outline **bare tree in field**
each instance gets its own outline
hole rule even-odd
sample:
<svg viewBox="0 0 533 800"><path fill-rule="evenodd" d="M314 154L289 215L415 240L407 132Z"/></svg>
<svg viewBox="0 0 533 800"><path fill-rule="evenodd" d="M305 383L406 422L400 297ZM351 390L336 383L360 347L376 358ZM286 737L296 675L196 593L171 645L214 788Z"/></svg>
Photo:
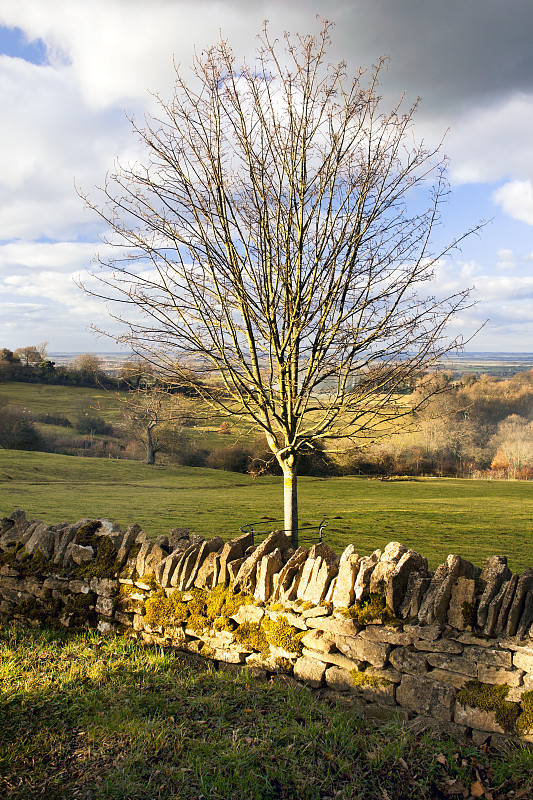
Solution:
<svg viewBox="0 0 533 800"><path fill-rule="evenodd" d="M445 338L445 325L467 302L468 290L443 299L432 298L430 283L436 262L458 242L433 253L429 238L446 191L444 158L414 141L412 127L416 106L382 112L379 91L382 61L367 75L363 70L348 78L345 64L331 65L326 60L330 26L326 23L318 36L286 37L284 48L264 31L254 65L238 65L224 40L194 60L195 79L188 84L177 70L174 96L168 103L160 100L160 114L136 129L147 150L145 163L118 167L103 189L106 199L100 207L88 201L111 227L110 241L122 250L100 275L104 287L100 294L125 305L117 315L127 326L121 341L152 362L171 380L202 383L199 392L219 412L246 419L261 429L284 474L285 526L297 544L297 465L299 451L323 440L352 441L382 434L410 409L397 401L398 390L459 343Z"/></svg>
<svg viewBox="0 0 533 800"><path fill-rule="evenodd" d="M156 429L167 428L177 428L191 419L191 411L186 408L183 398L175 397L164 387L153 385L144 386L140 385L120 398L123 414L130 422L134 428L142 432L142 438L146 452L145 463L151 465L156 464L156 453L164 447L165 434L156 437Z"/></svg>

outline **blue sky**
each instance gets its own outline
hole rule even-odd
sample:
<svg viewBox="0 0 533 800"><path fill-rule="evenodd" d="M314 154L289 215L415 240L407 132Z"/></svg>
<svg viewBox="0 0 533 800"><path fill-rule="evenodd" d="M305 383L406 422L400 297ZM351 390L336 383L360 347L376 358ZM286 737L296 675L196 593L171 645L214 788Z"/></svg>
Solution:
<svg viewBox="0 0 533 800"><path fill-rule="evenodd" d="M365 0L274 0L252 4L241 0L4 0L0 5L0 96L3 102L0 139L0 346L14 348L46 340L50 351L91 351L115 349L112 341L95 337L90 324L114 330L104 305L83 293L74 281L89 268L103 230L101 222L85 209L75 190L75 184L88 192L102 182L114 159L143 159L125 114L138 118L156 108L151 91L169 98L173 83L173 58L185 68L191 63L194 45L199 50L217 40L221 29L238 55L252 57L264 18L275 33L316 31L316 14L335 21L331 57L347 60L349 70L370 66L383 53L391 58L382 89L386 105L405 92L407 102L422 96L415 134L429 143L436 143L448 128L442 151L450 157L449 178L453 189L436 240L448 241L482 220L493 220L436 269L435 293L474 287L475 307L455 319L449 334L469 336L487 319L485 327L468 345L469 350L533 351L533 47L533 5L530 0Z"/></svg>

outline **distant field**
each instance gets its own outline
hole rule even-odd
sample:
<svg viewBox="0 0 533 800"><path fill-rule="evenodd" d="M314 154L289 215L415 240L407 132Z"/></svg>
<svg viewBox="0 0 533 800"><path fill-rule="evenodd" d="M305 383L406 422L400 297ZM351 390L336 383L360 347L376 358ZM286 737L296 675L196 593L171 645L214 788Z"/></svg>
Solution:
<svg viewBox="0 0 533 800"><path fill-rule="evenodd" d="M252 479L246 475L198 468L149 467L137 462L82 458L30 452L0 450L0 516L8 515L17 507L49 524L65 521L73 522L82 517L107 517L125 526L137 521L151 537L167 532L169 527L184 526L207 537L219 535L226 539L237 536L241 525L267 518L280 518L282 514L282 480L274 477ZM394 539L425 554L433 566L444 560L449 553L458 553L480 566L489 554L508 555L511 569L519 570L533 565L533 484L525 482L489 482L454 479L425 479L391 482L355 477L321 479L303 477L300 481L300 521L318 521L324 516L330 520L326 541L338 552L353 541L362 555Z"/></svg>

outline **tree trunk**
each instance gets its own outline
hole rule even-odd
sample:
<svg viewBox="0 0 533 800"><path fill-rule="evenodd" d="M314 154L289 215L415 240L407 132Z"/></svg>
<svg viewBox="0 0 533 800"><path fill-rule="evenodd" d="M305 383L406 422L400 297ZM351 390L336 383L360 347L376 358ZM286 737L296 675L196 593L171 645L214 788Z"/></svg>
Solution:
<svg viewBox="0 0 533 800"><path fill-rule="evenodd" d="M286 534L290 532L292 548L298 549L298 516L297 493L297 474L294 456L290 456L287 460L284 460L282 464L284 479L284 526Z"/></svg>
<svg viewBox="0 0 533 800"><path fill-rule="evenodd" d="M148 426L146 430L146 456L145 463L150 465L154 465L156 460L155 457L155 450L153 445L153 441L151 431L151 427Z"/></svg>

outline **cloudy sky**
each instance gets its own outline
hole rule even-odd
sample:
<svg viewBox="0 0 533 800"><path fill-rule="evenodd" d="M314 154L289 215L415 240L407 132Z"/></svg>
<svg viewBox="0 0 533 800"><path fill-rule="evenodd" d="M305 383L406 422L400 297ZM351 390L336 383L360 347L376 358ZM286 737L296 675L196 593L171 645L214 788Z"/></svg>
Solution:
<svg viewBox="0 0 533 800"><path fill-rule="evenodd" d="M327 0L119 0L0 0L0 93L2 108L0 139L0 347L14 348L47 340L50 352L114 350L114 342L94 336L90 323L111 328L105 307L79 290L74 279L89 268L103 230L101 221L83 207L74 184L89 192L102 181L118 155L124 162L141 156L127 118L155 110L152 91L169 98L173 87L174 60L187 68L194 52L216 41L221 30L239 56L252 56L263 20L268 19L273 33L317 31L316 14L335 22L330 59L345 59L352 69L371 66L381 54L391 57L383 87L385 98L423 98L415 129L418 136L433 144L449 129L442 149L450 158L449 180L453 189L438 236L453 238L482 220L492 221L437 270L435 292L475 287L476 306L456 319L451 334L470 335L485 319L489 321L466 349L478 351L533 351L533 2L527 0Z"/></svg>

